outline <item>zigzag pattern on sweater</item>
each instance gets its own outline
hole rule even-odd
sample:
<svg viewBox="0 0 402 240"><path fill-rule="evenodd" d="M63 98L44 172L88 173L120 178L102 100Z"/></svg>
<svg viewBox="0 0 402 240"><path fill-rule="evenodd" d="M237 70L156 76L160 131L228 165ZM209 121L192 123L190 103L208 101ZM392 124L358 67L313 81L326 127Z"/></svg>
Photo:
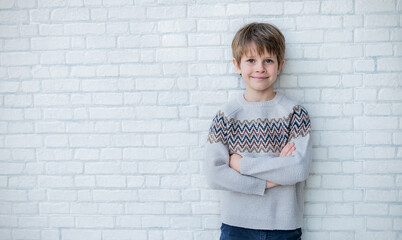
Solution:
<svg viewBox="0 0 402 240"><path fill-rule="evenodd" d="M217 142L221 142L229 147L229 153L238 152L280 152L286 144L294 138L301 136L303 137L310 133L311 123L307 111L303 106L298 105L293 108L293 112L288 115L290 116L277 119L263 119L259 118L254 120L242 120L228 119L222 111L219 111L214 118L208 134L208 140L210 143Z"/></svg>

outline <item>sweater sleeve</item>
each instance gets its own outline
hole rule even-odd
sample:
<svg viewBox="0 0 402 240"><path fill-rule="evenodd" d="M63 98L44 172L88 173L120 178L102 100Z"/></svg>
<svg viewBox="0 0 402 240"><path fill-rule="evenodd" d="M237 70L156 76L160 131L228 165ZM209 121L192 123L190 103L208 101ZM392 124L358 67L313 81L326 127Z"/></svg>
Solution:
<svg viewBox="0 0 402 240"><path fill-rule="evenodd" d="M265 191L266 181L263 180L256 177L243 175L229 167L229 154L227 140L227 121L224 114L221 112L217 113L209 130L208 138L205 149L205 168L207 181L211 188L220 190L224 190L248 194L263 195Z"/></svg>
<svg viewBox="0 0 402 240"><path fill-rule="evenodd" d="M294 142L296 150L292 154L291 156L283 157L273 157L269 156L255 157L250 157L244 156L241 161L240 168L241 173L248 176L253 176L264 180L273 182L282 185L293 185L299 182L305 181L309 176L311 161L312 144L310 131L311 129L310 120L306 109L300 105L295 108L289 123L289 138L288 142Z"/></svg>

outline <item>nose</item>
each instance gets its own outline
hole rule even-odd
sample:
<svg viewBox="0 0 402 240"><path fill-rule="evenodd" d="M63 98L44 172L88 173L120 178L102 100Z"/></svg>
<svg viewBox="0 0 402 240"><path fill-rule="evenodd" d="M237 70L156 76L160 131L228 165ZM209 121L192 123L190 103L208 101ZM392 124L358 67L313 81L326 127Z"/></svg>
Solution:
<svg viewBox="0 0 402 240"><path fill-rule="evenodd" d="M258 61L256 65L256 71L259 72L265 72L264 63L263 61Z"/></svg>

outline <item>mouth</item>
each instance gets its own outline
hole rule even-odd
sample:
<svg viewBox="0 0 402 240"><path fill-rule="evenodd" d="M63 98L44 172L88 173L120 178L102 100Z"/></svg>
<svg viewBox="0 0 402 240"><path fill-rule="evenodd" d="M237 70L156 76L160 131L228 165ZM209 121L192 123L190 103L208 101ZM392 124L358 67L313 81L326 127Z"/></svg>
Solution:
<svg viewBox="0 0 402 240"><path fill-rule="evenodd" d="M268 79L268 77L262 76L251 76L252 79L253 77L253 79L261 81L262 80Z"/></svg>

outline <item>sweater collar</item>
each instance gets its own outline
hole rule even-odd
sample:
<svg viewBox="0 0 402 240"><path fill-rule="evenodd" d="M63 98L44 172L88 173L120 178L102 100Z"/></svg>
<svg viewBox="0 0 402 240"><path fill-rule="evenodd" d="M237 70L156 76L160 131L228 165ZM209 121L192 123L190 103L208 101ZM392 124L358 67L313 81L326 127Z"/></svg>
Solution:
<svg viewBox="0 0 402 240"><path fill-rule="evenodd" d="M276 94L273 99L269 100L270 101L254 102L250 102L248 101L244 98L244 94L241 94L238 99L239 103L242 105L250 107L257 107L272 106L278 103L283 96L284 95L279 92L275 92Z"/></svg>

